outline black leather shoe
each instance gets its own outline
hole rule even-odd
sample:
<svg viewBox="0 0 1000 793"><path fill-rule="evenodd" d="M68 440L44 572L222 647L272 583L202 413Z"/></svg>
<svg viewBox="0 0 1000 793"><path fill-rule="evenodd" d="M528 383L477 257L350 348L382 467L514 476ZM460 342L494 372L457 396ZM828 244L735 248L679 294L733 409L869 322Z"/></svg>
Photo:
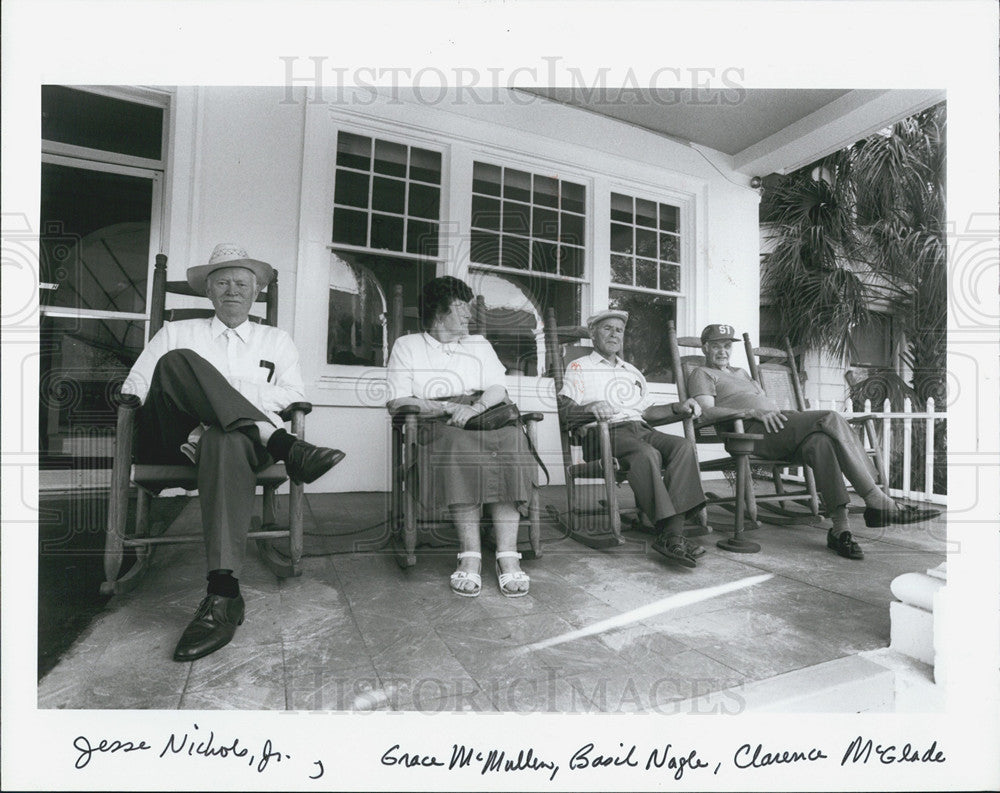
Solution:
<svg viewBox="0 0 1000 793"><path fill-rule="evenodd" d="M924 521L937 517L941 514L940 510L925 508L919 508L912 505L897 505L897 509L892 511L867 507L863 514L866 526L870 528L878 528L885 527L891 524L910 524Z"/></svg>
<svg viewBox="0 0 1000 793"><path fill-rule="evenodd" d="M310 484L343 460L346 454L340 450L323 447L318 447L304 441L296 440L290 448L285 461L286 469L291 480L298 484Z"/></svg>
<svg viewBox="0 0 1000 793"><path fill-rule="evenodd" d="M845 530L835 535L832 529L828 531L827 540L827 544L828 548L835 551L842 557L855 560L860 560L864 558L863 550L860 547L854 540L849 530Z"/></svg>
<svg viewBox="0 0 1000 793"><path fill-rule="evenodd" d="M205 656L228 644L233 637L237 626L243 623L245 605L242 596L231 598L218 595L208 595L201 602L193 620L189 624L182 635L174 651L173 660L181 662L189 662Z"/></svg>

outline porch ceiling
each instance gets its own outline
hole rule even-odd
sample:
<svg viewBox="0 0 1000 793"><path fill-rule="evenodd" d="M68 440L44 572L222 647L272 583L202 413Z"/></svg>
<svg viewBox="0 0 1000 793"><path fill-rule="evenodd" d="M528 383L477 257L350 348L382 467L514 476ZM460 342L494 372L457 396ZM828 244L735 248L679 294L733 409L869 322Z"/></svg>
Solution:
<svg viewBox="0 0 1000 793"><path fill-rule="evenodd" d="M637 89L619 93L582 88L520 88L538 96L596 113L688 143L710 148L729 156L733 169L752 177L788 172L846 146L898 120L945 99L944 90L758 89L729 89L717 92Z"/></svg>

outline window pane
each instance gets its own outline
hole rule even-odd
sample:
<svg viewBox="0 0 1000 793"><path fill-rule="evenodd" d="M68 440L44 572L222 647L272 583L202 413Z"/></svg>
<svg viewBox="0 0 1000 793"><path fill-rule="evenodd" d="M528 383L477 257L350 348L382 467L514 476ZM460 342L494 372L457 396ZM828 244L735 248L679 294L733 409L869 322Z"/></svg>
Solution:
<svg viewBox="0 0 1000 793"><path fill-rule="evenodd" d="M410 215L423 218L427 218L435 220L439 219L440 188L432 187L412 183L409 188L409 202L408 211Z"/></svg>
<svg viewBox="0 0 1000 793"><path fill-rule="evenodd" d="M657 289L657 262L643 259L636 259L636 278L635 285L641 287Z"/></svg>
<svg viewBox="0 0 1000 793"><path fill-rule="evenodd" d="M113 450L116 409L114 397L142 349L146 323L139 321L49 317L42 315L40 328L39 437L40 465L44 468L93 468L110 467Z"/></svg>
<svg viewBox="0 0 1000 793"><path fill-rule="evenodd" d="M636 228L636 255L654 258L658 256L658 244L657 235L655 231L642 228Z"/></svg>
<svg viewBox="0 0 1000 793"><path fill-rule="evenodd" d="M532 235L537 238L554 241L558 239L558 213L552 210L535 207L533 213L533 220Z"/></svg>
<svg viewBox="0 0 1000 793"><path fill-rule="evenodd" d="M345 132L338 132L337 165L362 170L370 170L371 164L371 138L360 136Z"/></svg>
<svg viewBox="0 0 1000 793"><path fill-rule="evenodd" d="M472 262L488 265L499 266L500 262L500 235L473 230L471 234L470 251L470 258Z"/></svg>
<svg viewBox="0 0 1000 793"><path fill-rule="evenodd" d="M561 222L560 241L574 245L584 245L584 217L562 212L560 218Z"/></svg>
<svg viewBox="0 0 1000 793"><path fill-rule="evenodd" d="M436 184L440 184L441 178L441 156L439 152L427 150L411 146L410 153L410 179Z"/></svg>
<svg viewBox="0 0 1000 793"><path fill-rule="evenodd" d="M473 195L472 200L472 226L499 231L501 212L499 200Z"/></svg>
<svg viewBox="0 0 1000 793"><path fill-rule="evenodd" d="M503 232L512 233L528 236L530 227L530 207L525 204L520 204L509 201L503 201Z"/></svg>
<svg viewBox="0 0 1000 793"><path fill-rule="evenodd" d="M628 285L633 285L633 262L632 257L611 255L611 273L612 281L616 283Z"/></svg>
<svg viewBox="0 0 1000 793"><path fill-rule="evenodd" d="M341 169L337 169L336 176L335 194L334 201L338 204L367 208L369 196L369 175L365 173L358 173Z"/></svg>
<svg viewBox="0 0 1000 793"><path fill-rule="evenodd" d="M531 175L525 172L508 168L504 172L504 197L526 202L530 202L531 198Z"/></svg>
<svg viewBox="0 0 1000 793"><path fill-rule="evenodd" d="M372 213L371 247L377 249L383 249L403 251L403 218Z"/></svg>
<svg viewBox="0 0 1000 793"><path fill-rule="evenodd" d="M527 240L514 237L504 236L501 252L501 265L505 267L524 269L528 269L529 261L529 243Z"/></svg>
<svg viewBox="0 0 1000 793"><path fill-rule="evenodd" d="M469 283L476 295L470 332L486 336L509 373L519 372L534 377L538 372L538 352L542 343L535 330L541 325L541 313L520 277L474 271L469 276Z"/></svg>
<svg viewBox="0 0 1000 793"><path fill-rule="evenodd" d="M560 245L560 254L561 258L560 267L560 274L564 276L578 278L583 277L584 261L584 249L565 245Z"/></svg>
<svg viewBox="0 0 1000 793"><path fill-rule="evenodd" d="M558 208L558 180L553 178L535 175L534 180L534 204L554 208Z"/></svg>
<svg viewBox="0 0 1000 793"><path fill-rule="evenodd" d="M405 198L405 182L398 180L375 177L372 198L372 209L399 214L404 214Z"/></svg>
<svg viewBox="0 0 1000 793"><path fill-rule="evenodd" d="M532 242L532 269L538 271L550 273L556 273L558 269L558 251L557 247L554 243L542 242Z"/></svg>
<svg viewBox="0 0 1000 793"><path fill-rule="evenodd" d="M660 273L660 284L659 289L667 291L680 291L680 269L679 265L660 263L659 267Z"/></svg>
<svg viewBox="0 0 1000 793"><path fill-rule="evenodd" d="M632 224L633 222L633 201L631 197L615 193L611 193L611 220Z"/></svg>
<svg viewBox="0 0 1000 793"><path fill-rule="evenodd" d="M679 208L664 204L660 204L660 230L677 233L679 231Z"/></svg>
<svg viewBox="0 0 1000 793"><path fill-rule="evenodd" d="M375 276L367 267L353 265L340 255L332 253L331 262L328 307L327 363L345 365L384 366L384 324L388 309L384 290Z"/></svg>
<svg viewBox="0 0 1000 793"><path fill-rule="evenodd" d="M48 85L41 88L42 138L46 140L152 159L160 159L162 154L163 121L164 113L162 108L105 96L61 86Z"/></svg>
<svg viewBox="0 0 1000 793"><path fill-rule="evenodd" d="M436 257L439 251L438 236L438 223L418 220L410 218L407 222L407 248L408 252L430 257Z"/></svg>
<svg viewBox="0 0 1000 793"><path fill-rule="evenodd" d="M679 238L668 234L660 234L659 258L666 261L679 262Z"/></svg>
<svg viewBox="0 0 1000 793"><path fill-rule="evenodd" d="M42 290L40 298L43 305L141 313L145 311L147 280L150 262L150 220L152 213L153 180L145 178L44 163L41 170L40 239L40 280L58 285L55 290Z"/></svg>
<svg viewBox="0 0 1000 793"><path fill-rule="evenodd" d="M562 199L561 204L562 209L574 212L579 214L583 214L585 210L585 188L581 185L571 183L563 181L561 184Z"/></svg>
<svg viewBox="0 0 1000 793"><path fill-rule="evenodd" d="M670 364L669 347L665 331L668 321L675 320L675 298L629 292L614 289L609 292L609 304L611 308L628 311L630 316L626 329L624 347L624 358L637 367L650 382L673 382Z"/></svg>
<svg viewBox="0 0 1000 793"><path fill-rule="evenodd" d="M642 199L636 199L636 224L652 228L656 228L657 222L657 206L654 202Z"/></svg>
<svg viewBox="0 0 1000 793"><path fill-rule="evenodd" d="M333 220L333 231L332 238L333 242L361 246L366 246L368 242L368 215L364 212L335 208Z"/></svg>
<svg viewBox="0 0 1000 793"><path fill-rule="evenodd" d="M393 176L406 177L407 147L403 145L382 140L375 140L375 155L374 168L375 172Z"/></svg>
<svg viewBox="0 0 1000 793"><path fill-rule="evenodd" d="M531 305L537 308L539 314L544 317L546 309L550 307L555 308L556 320L559 325L576 325L581 321L579 306L581 288L579 284L554 280L541 274L529 273L520 274L500 273L496 276L518 285L530 298ZM475 285L477 279L483 275L475 270L470 276L471 285Z"/></svg>
<svg viewBox="0 0 1000 793"><path fill-rule="evenodd" d="M612 223L611 226L611 250L616 252L629 253L633 253L633 227Z"/></svg>
<svg viewBox="0 0 1000 793"><path fill-rule="evenodd" d="M473 176L473 192L478 193L496 196L501 196L500 182L501 180L501 168L498 166L475 162Z"/></svg>

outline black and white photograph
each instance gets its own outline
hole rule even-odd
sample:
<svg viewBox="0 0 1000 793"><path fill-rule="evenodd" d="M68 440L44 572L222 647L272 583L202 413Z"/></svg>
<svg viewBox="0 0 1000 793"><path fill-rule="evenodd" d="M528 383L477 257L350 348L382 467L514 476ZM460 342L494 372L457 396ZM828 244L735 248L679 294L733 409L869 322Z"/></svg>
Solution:
<svg viewBox="0 0 1000 793"><path fill-rule="evenodd" d="M992 3L391 3L70 3L4 3L3 128L3 788L44 790L141 789L898 790L992 789L1000 783L998 354L1000 343L996 10Z"/></svg>

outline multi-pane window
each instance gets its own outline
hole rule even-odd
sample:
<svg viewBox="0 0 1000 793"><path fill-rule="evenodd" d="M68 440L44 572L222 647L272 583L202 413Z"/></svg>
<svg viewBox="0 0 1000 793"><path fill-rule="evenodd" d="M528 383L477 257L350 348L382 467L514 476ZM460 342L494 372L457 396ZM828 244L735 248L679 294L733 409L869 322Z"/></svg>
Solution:
<svg viewBox="0 0 1000 793"><path fill-rule="evenodd" d="M629 311L630 316L625 339L625 355L650 381L667 382L672 380L666 336L667 321L676 319L676 297L681 291L681 254L680 211L678 206L612 192L611 197L610 238L611 287L609 291L609 307Z"/></svg>
<svg viewBox="0 0 1000 793"><path fill-rule="evenodd" d="M440 152L341 131L338 135L337 146L332 241L336 244L430 257L438 256L442 167Z"/></svg>
<svg viewBox="0 0 1000 793"><path fill-rule="evenodd" d="M478 331L488 337L510 370L534 372L537 334L521 320L531 317L541 318L547 308L555 308L558 324L571 325L580 322L581 292L585 277L586 189L583 185L556 177L483 162L475 162L472 181L470 258L472 269L496 274L486 300L499 299L500 290L496 278L509 283L513 294L523 295L522 305L508 306L506 312L494 312Z"/></svg>
<svg viewBox="0 0 1000 793"><path fill-rule="evenodd" d="M679 209L675 206L616 193L611 193L611 279L613 284L644 289L675 293L680 291L680 252Z"/></svg>

